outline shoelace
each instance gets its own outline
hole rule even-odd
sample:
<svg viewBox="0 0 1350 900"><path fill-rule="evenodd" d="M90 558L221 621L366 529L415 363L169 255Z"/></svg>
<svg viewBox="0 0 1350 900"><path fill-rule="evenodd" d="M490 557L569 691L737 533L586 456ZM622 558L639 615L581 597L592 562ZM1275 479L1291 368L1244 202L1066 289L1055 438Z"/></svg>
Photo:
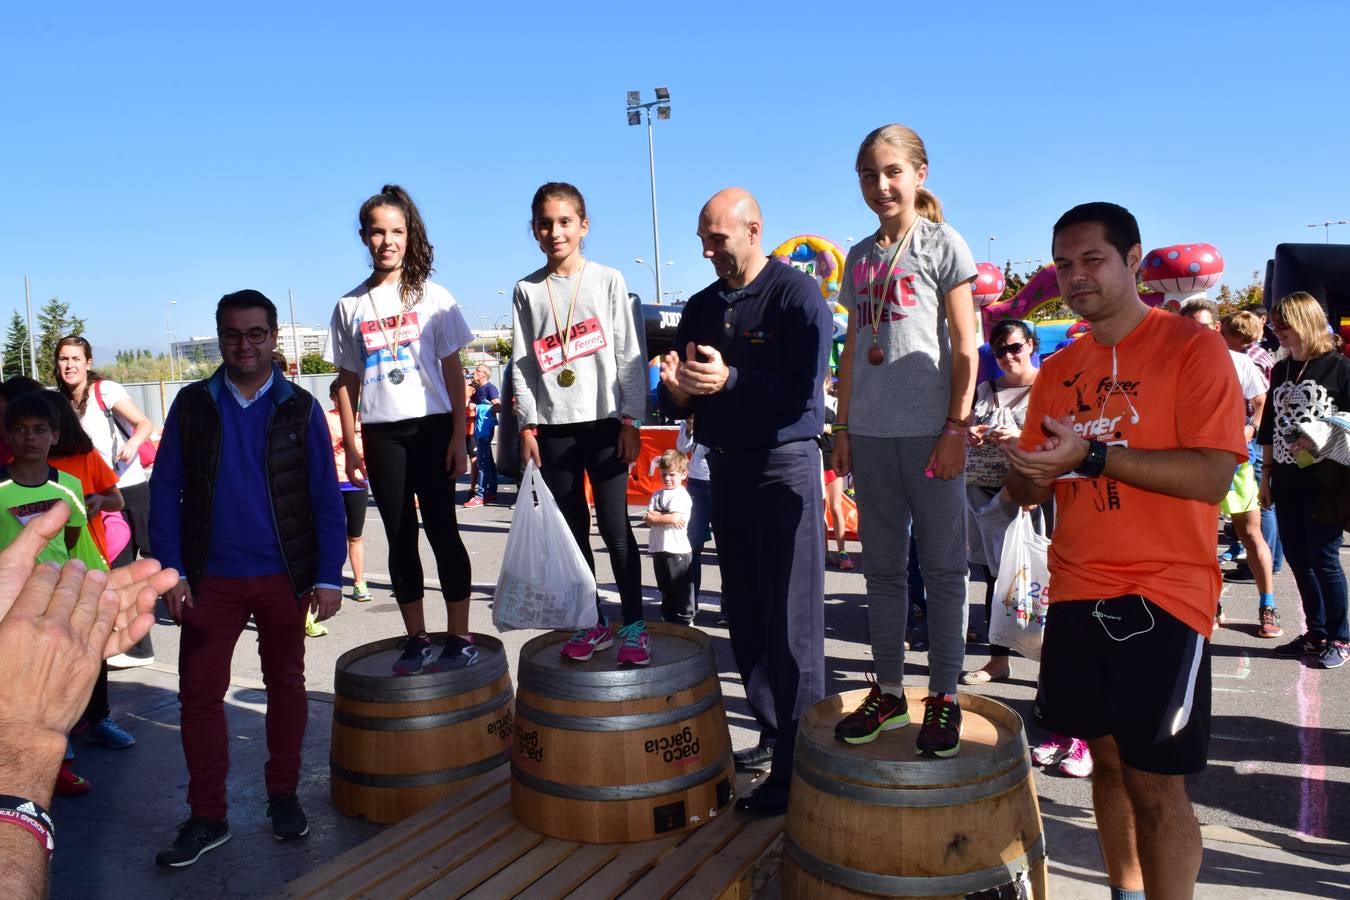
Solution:
<svg viewBox="0 0 1350 900"><path fill-rule="evenodd" d="M948 723L952 701L944 701L941 697L931 696L924 699L925 704L924 725L935 725L939 727L945 727Z"/></svg>
<svg viewBox="0 0 1350 900"><path fill-rule="evenodd" d="M883 696L879 688L874 682L869 693L856 712L865 717L876 717L883 699Z"/></svg>
<svg viewBox="0 0 1350 900"><path fill-rule="evenodd" d="M646 631L643 623L635 623L632 625L624 626L618 629L617 635L622 639L624 646L636 646L640 644L640 635Z"/></svg>

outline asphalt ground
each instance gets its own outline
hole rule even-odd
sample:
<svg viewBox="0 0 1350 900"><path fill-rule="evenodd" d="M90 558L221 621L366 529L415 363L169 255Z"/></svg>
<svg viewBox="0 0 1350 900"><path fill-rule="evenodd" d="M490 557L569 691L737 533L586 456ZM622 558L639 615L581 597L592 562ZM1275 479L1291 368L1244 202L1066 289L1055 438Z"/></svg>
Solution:
<svg viewBox="0 0 1350 900"><path fill-rule="evenodd" d="M323 638L306 640L309 710L300 798L312 830L303 842L279 844L271 838L263 783L265 699L255 641L244 634L234 656L226 709L231 739L230 814L232 841L185 870L156 869L154 854L172 841L177 826L186 816L186 772L178 733L177 674L178 631L166 616L154 627L155 664L112 674L111 699L115 719L138 738L135 746L121 751L77 742L75 770L90 780L94 790L79 798L57 798L54 807L58 832L52 895L63 898L226 897L264 895L381 831L381 826L340 815L329 802L328 749L335 661L347 649L401 633L401 620L388 588L385 541L377 514L371 507L365 537L368 579L376 598L367 604L346 601ZM1209 767L1188 785L1206 842L1199 897L1350 897L1350 665L1332 672L1272 656L1273 641L1256 638L1256 591L1250 583L1229 585L1223 598L1229 624L1213 639L1213 733ZM1055 897L1105 897L1106 887L1092 816L1090 782L1039 770L1036 779L1051 864L1051 890ZM828 693L857 688L870 667L863 575L867 555L851 544L857 570L826 573L826 645ZM508 530L514 487L504 483L499 504L457 513L473 567L472 630L494 635L490 601ZM704 565L704 592L697 622L714 640L734 746L752 746L757 736L731 656L726 630L716 626L719 579L711 542ZM1029 722L1037 664L1015 657L1011 680L971 689L1005 702ZM1286 636L1301 633L1302 617L1292 579L1286 572L1275 577ZM445 627L431 554L423 541L429 627ZM617 613L617 596L604 550L592 528L601 589ZM502 633L514 677L519 647L539 632ZM926 653L909 653L907 683L925 684ZM971 585L972 621L982 621L983 585ZM982 665L987 647L971 643L966 668ZM644 557L645 594L657 601L650 558ZM638 506L630 509L638 540L646 544ZM1045 737L1031 724L1027 735L1032 746Z"/></svg>

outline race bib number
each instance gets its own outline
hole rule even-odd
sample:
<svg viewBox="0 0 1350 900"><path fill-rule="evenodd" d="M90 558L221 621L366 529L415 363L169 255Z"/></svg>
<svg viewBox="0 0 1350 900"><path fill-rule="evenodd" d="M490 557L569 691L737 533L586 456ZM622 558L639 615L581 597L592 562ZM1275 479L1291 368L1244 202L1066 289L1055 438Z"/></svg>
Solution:
<svg viewBox="0 0 1350 900"><path fill-rule="evenodd" d="M607 346L607 337L597 317L593 316L573 326L568 336L565 354L563 346L556 334L548 335L534 342L534 348L541 372L549 372L562 366L565 360L570 361L593 354Z"/></svg>
<svg viewBox="0 0 1350 900"><path fill-rule="evenodd" d="M413 343L420 338L421 330L417 313L413 311L400 316L390 316L383 319L363 320L359 326L364 349L367 355L391 349L389 342L391 337L395 346ZM400 317L403 323L400 328Z"/></svg>
<svg viewBox="0 0 1350 900"><path fill-rule="evenodd" d="M9 507L9 511L21 525L26 525L31 521L44 513L59 502L55 497Z"/></svg>

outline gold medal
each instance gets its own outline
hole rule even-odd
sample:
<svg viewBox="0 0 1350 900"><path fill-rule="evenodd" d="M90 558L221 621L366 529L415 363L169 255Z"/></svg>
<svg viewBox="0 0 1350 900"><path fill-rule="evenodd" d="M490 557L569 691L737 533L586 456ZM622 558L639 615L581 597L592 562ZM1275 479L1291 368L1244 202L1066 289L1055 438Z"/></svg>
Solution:
<svg viewBox="0 0 1350 900"><path fill-rule="evenodd" d="M575 383L576 377L575 372L567 366L559 371L556 377L556 381L561 387L566 388L571 386Z"/></svg>
<svg viewBox="0 0 1350 900"><path fill-rule="evenodd" d="M868 362L874 366L880 366L884 361L885 355L881 346L874 342L870 347L868 353Z"/></svg>

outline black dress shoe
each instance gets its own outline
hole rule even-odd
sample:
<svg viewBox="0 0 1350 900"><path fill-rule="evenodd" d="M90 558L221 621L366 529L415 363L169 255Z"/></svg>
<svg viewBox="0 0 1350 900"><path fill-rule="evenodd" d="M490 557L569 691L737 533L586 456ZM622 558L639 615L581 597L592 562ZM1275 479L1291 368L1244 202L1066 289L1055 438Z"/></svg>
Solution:
<svg viewBox="0 0 1350 900"><path fill-rule="evenodd" d="M773 753L773 742L769 741L750 748L732 752L736 771L745 772L766 772L770 769Z"/></svg>
<svg viewBox="0 0 1350 900"><path fill-rule="evenodd" d="M788 809L789 792L787 786L772 782L766 782L746 796L736 799L735 810L740 814L752 817L771 817L785 814Z"/></svg>

